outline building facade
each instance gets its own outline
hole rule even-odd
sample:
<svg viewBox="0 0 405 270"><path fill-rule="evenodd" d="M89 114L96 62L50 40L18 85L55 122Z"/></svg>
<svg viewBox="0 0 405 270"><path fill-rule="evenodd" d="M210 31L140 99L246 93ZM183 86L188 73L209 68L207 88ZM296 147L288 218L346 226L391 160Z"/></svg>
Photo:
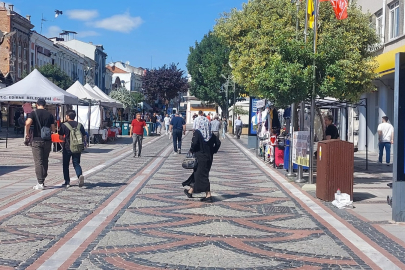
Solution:
<svg viewBox="0 0 405 270"><path fill-rule="evenodd" d="M90 83L91 85L95 85L105 92L106 92L105 82L106 72L106 61L107 55L104 51L103 45L95 45L92 43L88 43L74 39L67 41L59 41L56 43L67 47L87 57L95 62L94 70L88 70L92 67L85 68L85 73L94 73L94 82Z"/></svg>
<svg viewBox="0 0 405 270"><path fill-rule="evenodd" d="M0 69L3 77L10 77L13 83L19 81L25 73L29 73L30 68L29 63L29 55L30 33L31 29L35 26L30 22L30 16L23 17L14 11L14 6L9 4L7 9L4 2L0 2L0 30L4 33L2 34L13 32L15 33L8 38L5 38L0 46Z"/></svg>
<svg viewBox="0 0 405 270"><path fill-rule="evenodd" d="M145 69L138 67L131 66L129 62L124 63L120 61L116 62L108 63L107 68L114 73L113 78L113 82L118 75L122 81L124 81L123 85L124 85L127 90L139 92L142 90L142 76L144 75ZM117 74L120 73L119 75Z"/></svg>
<svg viewBox="0 0 405 270"><path fill-rule="evenodd" d="M357 4L361 7L363 12L371 14L370 19L370 26L375 29L380 41L381 42L371 49L375 52L379 66L377 70L380 77L374 81L377 91L362 95L362 102L367 104L367 108L364 106L358 106L359 127L358 146L360 150L365 150L367 144L370 151L378 152L378 136L377 129L378 125L381 121L382 116L388 116L392 124L394 121L394 80L395 54L398 52L405 52L405 9L404 0L396 0L392 1L380 0L358 0Z"/></svg>

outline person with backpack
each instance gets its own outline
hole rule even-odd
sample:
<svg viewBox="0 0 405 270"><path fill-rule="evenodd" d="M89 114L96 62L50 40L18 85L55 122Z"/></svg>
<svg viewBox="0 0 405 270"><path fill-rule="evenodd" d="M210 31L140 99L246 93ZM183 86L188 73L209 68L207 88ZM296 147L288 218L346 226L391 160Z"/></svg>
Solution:
<svg viewBox="0 0 405 270"><path fill-rule="evenodd" d="M66 110L66 122L63 123L58 133L60 135L60 139L64 141L62 156L63 156L63 172L65 183L61 186L70 187L70 178L69 169L70 159L72 159L73 166L79 181L79 187L82 187L84 184L84 178L80 164L81 153L84 149L84 143L86 135L84 128L82 124L75 121L76 116L76 112L73 110Z"/></svg>
<svg viewBox="0 0 405 270"><path fill-rule="evenodd" d="M30 113L27 119L25 124L25 128L26 140L30 140L30 129L31 125L34 125L33 135L32 142L32 149L33 157L35 165L35 171L37 179L37 184L33 188L36 190L40 190L44 189L44 181L47 176L48 168L49 156L51 149L52 144L51 137L51 133L56 131L54 122L54 118L52 114L45 110L46 101L41 98L37 100L36 106L36 110Z"/></svg>

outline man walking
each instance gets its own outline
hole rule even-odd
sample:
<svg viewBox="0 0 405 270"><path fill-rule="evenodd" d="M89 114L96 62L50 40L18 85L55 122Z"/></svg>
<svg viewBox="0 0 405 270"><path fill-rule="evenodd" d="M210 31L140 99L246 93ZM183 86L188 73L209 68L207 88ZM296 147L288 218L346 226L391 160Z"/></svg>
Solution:
<svg viewBox="0 0 405 270"><path fill-rule="evenodd" d="M129 132L130 138L132 135L133 143L133 151L134 157L141 157L142 143L144 131L145 128L148 135L149 131L145 121L141 119L141 114L137 113L135 119L131 122L130 133ZM136 150L138 144L138 153Z"/></svg>
<svg viewBox="0 0 405 270"><path fill-rule="evenodd" d="M242 126L243 124L241 118L240 120L240 116L238 116L238 117L235 121L235 128L236 138L239 139L240 139L240 137L242 130Z"/></svg>
<svg viewBox="0 0 405 270"><path fill-rule="evenodd" d="M48 172L48 168L49 156L51 149L52 142L51 139L51 132L55 132L54 118L52 114L50 113L44 108L46 104L45 100L40 98L37 102L37 109L31 113L28 117L26 121L25 128L26 139L30 140L30 127L33 123L34 127L33 134L32 149L33 157L35 165L35 171L37 179L37 184L33 188L36 190L40 190L44 189L44 182Z"/></svg>
<svg viewBox="0 0 405 270"><path fill-rule="evenodd" d="M215 119L211 121L211 130L214 135L218 138L220 138L219 133L221 126L221 122L218 120L219 118L217 114L214 118Z"/></svg>
<svg viewBox="0 0 405 270"><path fill-rule="evenodd" d="M339 133L337 128L333 123L333 117L332 115L328 115L324 117L324 121L326 126L325 134L326 138L326 140L337 139L339 139L340 138Z"/></svg>
<svg viewBox="0 0 405 270"><path fill-rule="evenodd" d="M79 181L79 187L82 187L84 184L84 178L80 164L81 153L84 149L84 142L86 139L86 135L85 130L82 124L75 121L76 116L76 112L73 110L67 110L65 118L66 122L62 124L58 133L60 137L60 140L64 140L62 155L63 159L63 172L65 184L61 185L66 187L66 188L70 187L70 176L69 171L70 159L72 159L73 166L75 170L77 177Z"/></svg>
<svg viewBox="0 0 405 270"><path fill-rule="evenodd" d="M386 163L388 167L390 163L391 145L392 143L393 145L394 135L394 130L393 126L387 121L389 120L387 116L383 116L382 119L382 123L378 126L379 148L379 163L382 164L382 159L384 147L386 151Z"/></svg>
<svg viewBox="0 0 405 270"><path fill-rule="evenodd" d="M152 117L151 115L152 128L151 133L156 133L156 127L157 129L156 125L157 121L157 117L156 113L153 113Z"/></svg>
<svg viewBox="0 0 405 270"><path fill-rule="evenodd" d="M180 154L181 154L181 145L182 135L185 135L186 127L185 120L181 117L180 117L178 113L176 113L174 118L171 120L170 125L170 131L172 131L174 152Z"/></svg>

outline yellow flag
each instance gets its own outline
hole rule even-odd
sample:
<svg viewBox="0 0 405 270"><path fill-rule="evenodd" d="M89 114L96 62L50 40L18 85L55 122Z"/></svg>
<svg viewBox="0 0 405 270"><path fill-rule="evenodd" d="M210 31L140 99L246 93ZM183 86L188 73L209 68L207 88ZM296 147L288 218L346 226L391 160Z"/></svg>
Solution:
<svg viewBox="0 0 405 270"><path fill-rule="evenodd" d="M310 28L313 28L313 26L315 18L315 11L314 4L313 0L307 0L308 2L308 11L307 9L308 17L308 24Z"/></svg>

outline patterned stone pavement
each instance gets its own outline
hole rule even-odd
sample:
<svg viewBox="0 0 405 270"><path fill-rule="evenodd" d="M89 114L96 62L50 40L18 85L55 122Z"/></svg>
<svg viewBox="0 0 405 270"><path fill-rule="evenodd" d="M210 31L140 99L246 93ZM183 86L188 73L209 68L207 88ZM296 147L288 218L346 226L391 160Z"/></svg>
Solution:
<svg viewBox="0 0 405 270"><path fill-rule="evenodd" d="M191 172L180 167L190 140L190 133L183 141L183 155L173 154L169 141L164 137L157 140L145 148L143 158L137 159L128 156L95 173L88 177L84 188L59 189L45 198L36 201L17 212L0 219L0 269L60 269L288 269L392 269L404 269L405 265L383 251L376 250L374 259L365 255L367 244L360 241L356 246L340 234L343 228L337 228L316 215L323 211L315 211L299 200L299 196L275 179L270 178L265 170L231 140L224 140L220 151L215 157L210 177L214 200L213 204L201 203L198 198L204 195L199 193L189 200L184 194L181 184Z"/></svg>

